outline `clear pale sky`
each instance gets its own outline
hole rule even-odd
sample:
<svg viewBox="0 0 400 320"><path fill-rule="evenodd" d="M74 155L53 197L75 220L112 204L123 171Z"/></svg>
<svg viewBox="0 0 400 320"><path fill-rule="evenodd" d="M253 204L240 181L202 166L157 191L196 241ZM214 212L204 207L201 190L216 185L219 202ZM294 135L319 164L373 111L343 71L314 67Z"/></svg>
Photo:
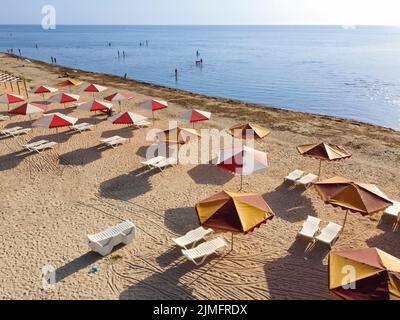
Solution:
<svg viewBox="0 0 400 320"><path fill-rule="evenodd" d="M41 24L41 7L49 3L56 8L57 18L57 24L190 24L319 24L354 25L400 25L400 0L1 0L0 24Z"/></svg>

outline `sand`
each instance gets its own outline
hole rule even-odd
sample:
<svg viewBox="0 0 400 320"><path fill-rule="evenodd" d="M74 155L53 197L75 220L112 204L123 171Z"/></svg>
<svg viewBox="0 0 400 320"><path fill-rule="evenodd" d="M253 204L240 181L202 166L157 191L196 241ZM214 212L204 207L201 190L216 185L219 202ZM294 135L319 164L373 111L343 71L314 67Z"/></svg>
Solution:
<svg viewBox="0 0 400 320"><path fill-rule="evenodd" d="M261 193L277 216L253 234L236 236L234 250L223 251L207 260L203 266L197 267L183 258L171 239L199 226L193 207L197 202L222 190L237 190L240 179L209 165L180 165L162 172L145 170L140 164L151 141L145 141L147 129L133 130L105 122L103 117L52 103L51 108L97 125L94 131L74 135L64 129L59 136L61 144L54 150L38 155L21 152L21 144L42 139L54 140L58 138L53 130L35 129L25 137L0 139L0 271L0 298L9 299L330 299L327 281L327 248L319 244L311 252L305 252L306 243L295 238L308 214L318 216L326 225L329 221L343 223L344 211L324 205L313 189L291 188L283 182L283 177L296 168L315 173L318 169L318 161L300 157L295 148L296 144L324 141L345 145L354 155L350 160L323 165L323 178L339 175L378 185L391 198L400 200L400 133L389 129L330 117L287 111L198 95L109 76L55 67L40 62L20 60L1 53L1 69L25 78L29 86L44 84L54 86L62 72L67 71L80 80L108 86L107 95L118 89L132 93L136 98L123 108L136 111L135 104L151 97L170 100L171 107L158 113L155 127L167 128L167 121L175 118L176 114L193 107L213 112L212 120L197 127L224 129L241 122L255 122L272 130L272 134L257 147L268 151L272 165L269 171L244 178L244 191ZM351 214L345 230L333 250L368 247L378 247L400 258L399 233L390 219L381 219L381 213L371 218ZM89 251L86 236L118 223L122 219L131 219L137 226L137 237L130 245L119 248L106 258ZM114 150L99 147L99 139L116 134L130 138L130 142ZM45 264L56 268L57 281L54 289L44 289L42 285L42 268ZM29 127L31 123L27 117L15 117L0 124L3 128L18 125ZM230 241L230 234L216 234ZM83 102L92 95L81 93ZM93 266L100 270L96 273L88 273ZM42 100L39 95L30 100ZM3 113L7 106L0 106Z"/></svg>

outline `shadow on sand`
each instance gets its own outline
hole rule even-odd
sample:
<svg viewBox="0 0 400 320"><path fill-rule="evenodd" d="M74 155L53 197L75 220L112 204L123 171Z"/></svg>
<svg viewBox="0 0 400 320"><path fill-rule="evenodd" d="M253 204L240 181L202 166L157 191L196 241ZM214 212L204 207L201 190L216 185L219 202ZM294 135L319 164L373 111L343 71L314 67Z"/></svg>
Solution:
<svg viewBox="0 0 400 320"><path fill-rule="evenodd" d="M164 222L165 226L169 228L173 233L184 235L189 231L199 227L199 223L194 207L186 207L184 208L175 208L166 210L164 216Z"/></svg>
<svg viewBox="0 0 400 320"><path fill-rule="evenodd" d="M60 164L64 165L83 166L93 162L101 158L103 151L107 149L107 147L103 145L97 145L92 147L84 149L80 149L76 150L60 155L59 160L60 158Z"/></svg>
<svg viewBox="0 0 400 320"><path fill-rule="evenodd" d="M381 234L371 238L366 241L367 245L370 247L376 247L396 257L400 257L400 246L398 245L400 237L400 230L398 225L394 219L389 217L382 217L378 225L378 228L385 232Z"/></svg>
<svg viewBox="0 0 400 320"><path fill-rule="evenodd" d="M234 175L224 170L222 170L210 164L201 164L188 171L188 174L191 178L196 184L224 185L225 184L234 178Z"/></svg>
<svg viewBox="0 0 400 320"><path fill-rule="evenodd" d="M316 213L310 199L306 198L303 194L305 190L303 187L298 187L290 190L290 185L285 182L272 191L263 195L264 198L274 211L276 215L285 220L293 223L306 220L308 216L316 216Z"/></svg>

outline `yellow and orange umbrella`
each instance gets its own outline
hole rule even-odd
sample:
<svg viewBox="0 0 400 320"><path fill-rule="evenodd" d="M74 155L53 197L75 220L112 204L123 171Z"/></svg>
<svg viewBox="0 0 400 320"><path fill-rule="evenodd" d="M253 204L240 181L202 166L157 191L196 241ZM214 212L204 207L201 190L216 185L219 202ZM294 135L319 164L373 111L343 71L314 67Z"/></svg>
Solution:
<svg viewBox="0 0 400 320"><path fill-rule="evenodd" d="M256 124L250 123L246 123L248 124L242 124L236 125L232 127L228 130L229 134L233 136L234 137L245 140L255 139L256 140L260 140L268 136L271 132L271 131L266 128L263 127Z"/></svg>
<svg viewBox="0 0 400 320"><path fill-rule="evenodd" d="M82 83L81 81L73 79L67 79L57 84L57 86L62 88L69 87L73 87L81 85Z"/></svg>
<svg viewBox="0 0 400 320"><path fill-rule="evenodd" d="M223 191L215 195L202 201L196 205L196 211L200 224L205 227L232 233L232 249L233 247L233 233L248 234L275 216L272 210L262 197L261 195L252 193L243 193Z"/></svg>
<svg viewBox="0 0 400 320"><path fill-rule="evenodd" d="M329 289L333 297L337 299L348 300L400 300L400 260L389 254L376 248L368 248L364 249L340 251L341 252L330 252L328 267L329 277Z"/></svg>

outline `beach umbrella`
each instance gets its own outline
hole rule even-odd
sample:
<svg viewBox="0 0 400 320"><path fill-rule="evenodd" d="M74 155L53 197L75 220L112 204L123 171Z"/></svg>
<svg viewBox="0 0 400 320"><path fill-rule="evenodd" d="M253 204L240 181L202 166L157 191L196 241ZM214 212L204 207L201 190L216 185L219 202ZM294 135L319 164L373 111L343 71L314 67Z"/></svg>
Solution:
<svg viewBox="0 0 400 320"><path fill-rule="evenodd" d="M83 92L89 92L93 93L93 98L95 95L95 93L103 92L103 91L107 90L107 87L102 86L95 84L91 84L83 90L85 91Z"/></svg>
<svg viewBox="0 0 400 320"><path fill-rule="evenodd" d="M64 105L64 109L66 104L66 103L75 102L77 102L80 98L80 96L67 93L60 93L53 96L49 99L50 102L55 103L59 103Z"/></svg>
<svg viewBox="0 0 400 320"><path fill-rule="evenodd" d="M49 87L47 86L41 85L41 86L33 88L31 92L35 94L42 94L43 99L45 98L44 94L47 93L53 93L58 91L58 89Z"/></svg>
<svg viewBox="0 0 400 320"><path fill-rule="evenodd" d="M21 96L16 95L12 94L4 93L6 94L0 95L0 103L3 104L7 104L9 111L10 105L11 104L13 104L23 102L25 101L23 97Z"/></svg>
<svg viewBox="0 0 400 320"><path fill-rule="evenodd" d="M351 153L347 151L344 147L332 144L321 142L322 143L300 145L296 147L298 151L302 156L309 157L315 159L320 160L319 171L318 175L320 178L322 163L322 161L337 161L347 159L351 157Z"/></svg>
<svg viewBox="0 0 400 320"><path fill-rule="evenodd" d="M78 80L72 79L67 79L57 84L58 87L63 88L70 88L78 86L82 84L82 82Z"/></svg>
<svg viewBox="0 0 400 320"><path fill-rule="evenodd" d="M126 101L130 100L134 98L133 96L127 93L119 92L118 92L104 98L104 100L112 102L118 102L120 110L121 110L121 103L122 101Z"/></svg>
<svg viewBox="0 0 400 320"><path fill-rule="evenodd" d="M233 248L233 234L248 234L261 226L274 217L273 211L265 201L261 195L253 193L240 193L227 191L223 191L198 203L195 208L200 224L205 227L232 233L232 250Z"/></svg>
<svg viewBox="0 0 400 320"><path fill-rule="evenodd" d="M34 114L39 114L44 112L48 110L48 107L45 105L37 103L25 103L21 105L20 105L9 111L10 114L17 115L28 115L30 116Z"/></svg>
<svg viewBox="0 0 400 320"><path fill-rule="evenodd" d="M64 127L69 127L75 125L78 120L78 118L71 117L64 115L60 113L51 113L53 114L48 114L44 115L44 117L36 121L32 124L32 127L39 127L51 129L56 129L56 130L58 136L58 129Z"/></svg>
<svg viewBox="0 0 400 320"><path fill-rule="evenodd" d="M131 112L122 112L108 118L108 121L112 122L113 124L117 124L134 125L147 120L147 118L139 114L138 114Z"/></svg>
<svg viewBox="0 0 400 320"><path fill-rule="evenodd" d="M266 137L271 133L268 129L258 125L252 123L248 123L246 124L242 124L236 125L232 127L228 130L229 134L236 138L240 139L247 140L253 139L258 140L264 139Z"/></svg>
<svg viewBox="0 0 400 320"><path fill-rule="evenodd" d="M270 164L268 154L254 149L246 146L241 146L237 147L229 148L221 150L217 158L212 161L218 167L222 169L241 176L240 190L242 190L243 182L243 176L250 175L254 173L259 172L265 171L269 168Z"/></svg>
<svg viewBox="0 0 400 320"><path fill-rule="evenodd" d="M194 123L203 121L207 121L210 120L211 116L211 113L209 112L203 111L196 109L192 109L194 110L190 110L180 115L179 115L177 119L182 121L186 121L193 124L193 128L194 127Z"/></svg>
<svg viewBox="0 0 400 320"><path fill-rule="evenodd" d="M77 108L82 110L91 112L102 111L108 111L112 109L113 107L113 105L109 103L97 100L93 100L91 101L79 104L77 107Z"/></svg>
<svg viewBox="0 0 400 320"><path fill-rule="evenodd" d="M392 201L374 184L359 183L342 177L334 177L315 183L314 185L321 198L325 203L342 209L346 211L345 219L343 224L343 228L345 226L349 212L358 213L364 216L372 215L376 213L380 212L393 205Z"/></svg>
<svg viewBox="0 0 400 320"><path fill-rule="evenodd" d="M329 284L329 290L334 298L344 300L400 300L400 259L393 256L377 248L367 248L363 249L339 251L330 253L328 262Z"/></svg>
<svg viewBox="0 0 400 320"><path fill-rule="evenodd" d="M146 102L141 104L140 107L147 110L152 111L152 116L154 121L154 112L157 111L168 108L168 102L163 100L153 100L155 99L147 101Z"/></svg>

